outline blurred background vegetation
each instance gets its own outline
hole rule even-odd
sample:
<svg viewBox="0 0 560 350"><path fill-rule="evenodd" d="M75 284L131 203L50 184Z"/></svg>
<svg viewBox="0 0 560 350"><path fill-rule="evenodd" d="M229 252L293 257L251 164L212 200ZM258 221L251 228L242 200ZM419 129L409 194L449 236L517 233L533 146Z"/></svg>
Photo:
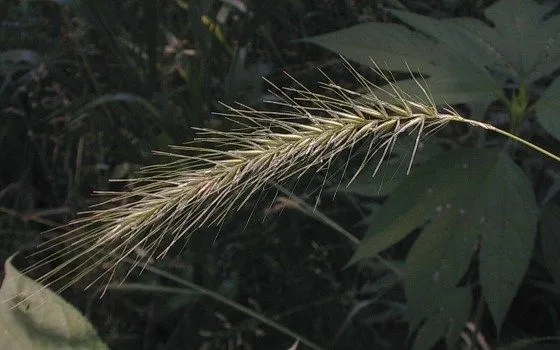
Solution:
<svg viewBox="0 0 560 350"><path fill-rule="evenodd" d="M192 139L196 127L228 128L227 122L211 114L223 110L219 102L230 103L238 101L258 109L269 94L261 76L281 85L289 83L284 71L312 88L321 77L318 66L342 85L349 74L339 65L340 57L300 39L366 22L391 20L384 7L395 4L435 17L479 14L481 9L494 1L470 0L398 0L152 0L87 0L30 1L0 0L0 260L18 251L35 245L47 237L40 233L64 223L97 201L92 191L120 189L108 180L130 178L139 167L163 160L150 151L168 149L168 144L178 144ZM194 282L249 307L319 343L342 349L404 349L407 332L402 289L395 274L374 261L344 269L354 249L326 220L325 216L354 231L377 203L343 195L320 203L321 217L288 200L268 206L265 200L233 219L219 232L200 233L183 249L157 265L161 270ZM174 284L161 275L148 272L130 277L126 285L110 288L101 300L96 289L84 294L79 284L63 295L86 314L112 349L288 349L294 341L236 310L194 292L177 293L165 288ZM525 332L539 334L548 320L519 321ZM530 317L530 303L542 303L532 299L520 313ZM397 248L391 254L397 258L403 254Z"/></svg>

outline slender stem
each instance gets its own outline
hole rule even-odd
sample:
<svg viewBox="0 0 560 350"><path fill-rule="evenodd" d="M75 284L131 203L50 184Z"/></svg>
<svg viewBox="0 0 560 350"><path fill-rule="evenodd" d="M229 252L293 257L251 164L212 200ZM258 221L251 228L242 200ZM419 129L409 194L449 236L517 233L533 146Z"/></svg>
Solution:
<svg viewBox="0 0 560 350"><path fill-rule="evenodd" d="M483 128L497 133L505 136L509 138L543 154L553 159L558 162L560 162L560 156L554 154L530 142L511 133L495 127L489 124L468 119L454 116L450 118L456 121L465 123Z"/></svg>
<svg viewBox="0 0 560 350"><path fill-rule="evenodd" d="M559 162L560 162L560 156L554 154L538 146L515 135L505 131L497 128L493 128L492 130L505 136L509 137L514 140L527 146L549 157Z"/></svg>
<svg viewBox="0 0 560 350"><path fill-rule="evenodd" d="M290 198L293 202L292 204L298 209L308 216L312 217L321 222L332 228L346 237L350 242L353 246L357 246L360 242L360 240L345 229L332 220L315 208L310 206L304 201L299 198L290 191L279 184L274 184L279 190Z"/></svg>
<svg viewBox="0 0 560 350"><path fill-rule="evenodd" d="M286 335L298 340L312 349L319 350L324 349L318 345L297 333L296 333L276 322L250 309L217 293L191 282L174 275L165 271L152 266L146 265L144 269L173 281L179 284L205 295L219 302L227 305L269 326ZM134 264L134 261L127 259L124 260Z"/></svg>
<svg viewBox="0 0 560 350"><path fill-rule="evenodd" d="M287 189L276 183L275 185L280 191L288 196L294 203L297 209L301 210L305 214L332 228L343 235L349 240L353 247L357 247L361 241L355 236L322 213L315 208L312 207L304 201L300 199ZM380 255L376 253L375 257L378 261L397 276L402 277L402 271L389 260L385 259Z"/></svg>

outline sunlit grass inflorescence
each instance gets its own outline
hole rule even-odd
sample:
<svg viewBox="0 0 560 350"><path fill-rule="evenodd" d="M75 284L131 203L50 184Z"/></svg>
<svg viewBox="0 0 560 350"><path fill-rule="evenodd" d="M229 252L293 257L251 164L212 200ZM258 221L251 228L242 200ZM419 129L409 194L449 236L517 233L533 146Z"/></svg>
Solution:
<svg viewBox="0 0 560 350"><path fill-rule="evenodd" d="M310 170L328 170L334 159L346 152L353 154L358 146L364 151L361 164L354 176L369 162L376 158L379 167L388 156L399 135L414 133L417 139L412 154L417 150L419 138L453 120L495 130L492 126L462 118L450 108L440 113L424 87L419 83L425 94L424 99L413 98L401 90L376 67L375 71L388 83L389 88L383 91L349 65L349 70L361 85L363 92L348 90L328 79L322 86L325 92L321 94L313 92L296 82L297 88L280 89L273 87L278 99L272 102L278 111L258 111L242 105L227 108L228 112L221 114L241 126L239 130L227 131L200 129L198 140L173 148L177 153L160 153L176 158L170 163L144 168L136 179L131 179L127 191L104 193L108 199L69 224L67 232L44 244L41 249L49 256L30 268L34 269L53 261L59 262L54 269L42 276L41 281L51 283L61 280L68 287L86 276L103 270L93 283L102 278L111 279L117 267L127 258L133 258L138 266L163 257L174 245L185 243L198 228L222 224L229 213L242 207L248 200L268 186L301 176ZM377 97L380 92L385 96L390 95L390 103Z"/></svg>

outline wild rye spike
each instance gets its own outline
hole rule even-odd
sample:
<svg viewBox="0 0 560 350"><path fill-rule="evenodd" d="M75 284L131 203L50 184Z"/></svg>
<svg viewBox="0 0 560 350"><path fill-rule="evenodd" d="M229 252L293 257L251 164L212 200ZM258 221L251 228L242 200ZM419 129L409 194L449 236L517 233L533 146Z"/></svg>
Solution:
<svg viewBox="0 0 560 350"><path fill-rule="evenodd" d="M418 84L425 95L423 99L413 98L400 89L375 65L374 69L388 84L389 90L382 90L356 71L351 65L347 64L348 69L366 92L361 93L338 86L330 79L324 84L325 94L313 93L296 81L298 88L280 89L272 84L278 100L272 103L283 108L280 112L255 110L246 106L230 107L222 115L238 124L243 129L229 132L201 128L198 139L185 145L173 147L178 151L191 153L164 153L175 159L167 164L143 168L138 178L130 181L130 189L120 192L106 193L109 197L102 206L97 206L65 226L67 232L41 245L39 252L48 255L27 270L35 270L53 261L58 261L57 266L41 277L40 281L48 284L64 281L63 289L104 267L96 281L105 276L110 280L125 258L133 257L136 264L146 264L165 255L173 245L186 241L200 227L222 224L228 213L241 207L254 195L268 185L301 176L310 169L328 169L333 159L348 151L353 152L357 144L366 142L364 159L351 181L376 154L381 156L375 172L389 155L398 137L413 132L418 132L412 152L413 159L421 136L454 121L492 130L512 138L559 160L559 158L493 126L463 118L450 108L443 113L438 111L426 87ZM392 98L392 103L377 98L376 92L382 92ZM202 141L217 146L213 148L200 146Z"/></svg>

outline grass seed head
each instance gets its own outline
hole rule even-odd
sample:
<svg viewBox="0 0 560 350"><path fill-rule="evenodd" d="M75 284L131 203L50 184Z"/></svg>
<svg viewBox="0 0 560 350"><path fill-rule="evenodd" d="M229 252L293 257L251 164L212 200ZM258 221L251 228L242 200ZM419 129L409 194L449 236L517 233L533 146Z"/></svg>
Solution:
<svg viewBox="0 0 560 350"><path fill-rule="evenodd" d="M376 66L375 71L388 83L384 90L369 81L348 64L349 70L361 86L362 92L345 89L329 79L321 85L324 93L312 92L294 80L296 88L280 89L272 84L276 100L268 102L280 111L259 111L243 105L226 106L227 112L220 114L235 122L240 129L231 131L200 129L198 139L184 145L173 147L174 153L161 153L174 159L166 164L147 167L141 171L138 178L130 180L127 189L121 192L102 193L107 199L66 226L67 232L41 245L39 252L47 256L29 268L33 270L54 261L57 265L39 279L44 283L62 282L65 288L92 274L99 274L92 283L104 279L106 283L113 278L118 267L127 259L132 260L134 266L150 263L165 256L174 245L185 243L198 228L222 224L228 214L239 209L252 197L268 186L301 176L311 169L328 170L334 159L346 151L354 152L358 145L364 146L363 160L355 175L376 156L381 159L377 169L389 154L398 137L404 134L417 133L417 139L413 155L420 137L428 130L437 129L452 120L463 119L451 110L444 114L439 113L424 86L425 99L412 98L402 91ZM378 92L390 96L391 102L383 101L377 97Z"/></svg>

